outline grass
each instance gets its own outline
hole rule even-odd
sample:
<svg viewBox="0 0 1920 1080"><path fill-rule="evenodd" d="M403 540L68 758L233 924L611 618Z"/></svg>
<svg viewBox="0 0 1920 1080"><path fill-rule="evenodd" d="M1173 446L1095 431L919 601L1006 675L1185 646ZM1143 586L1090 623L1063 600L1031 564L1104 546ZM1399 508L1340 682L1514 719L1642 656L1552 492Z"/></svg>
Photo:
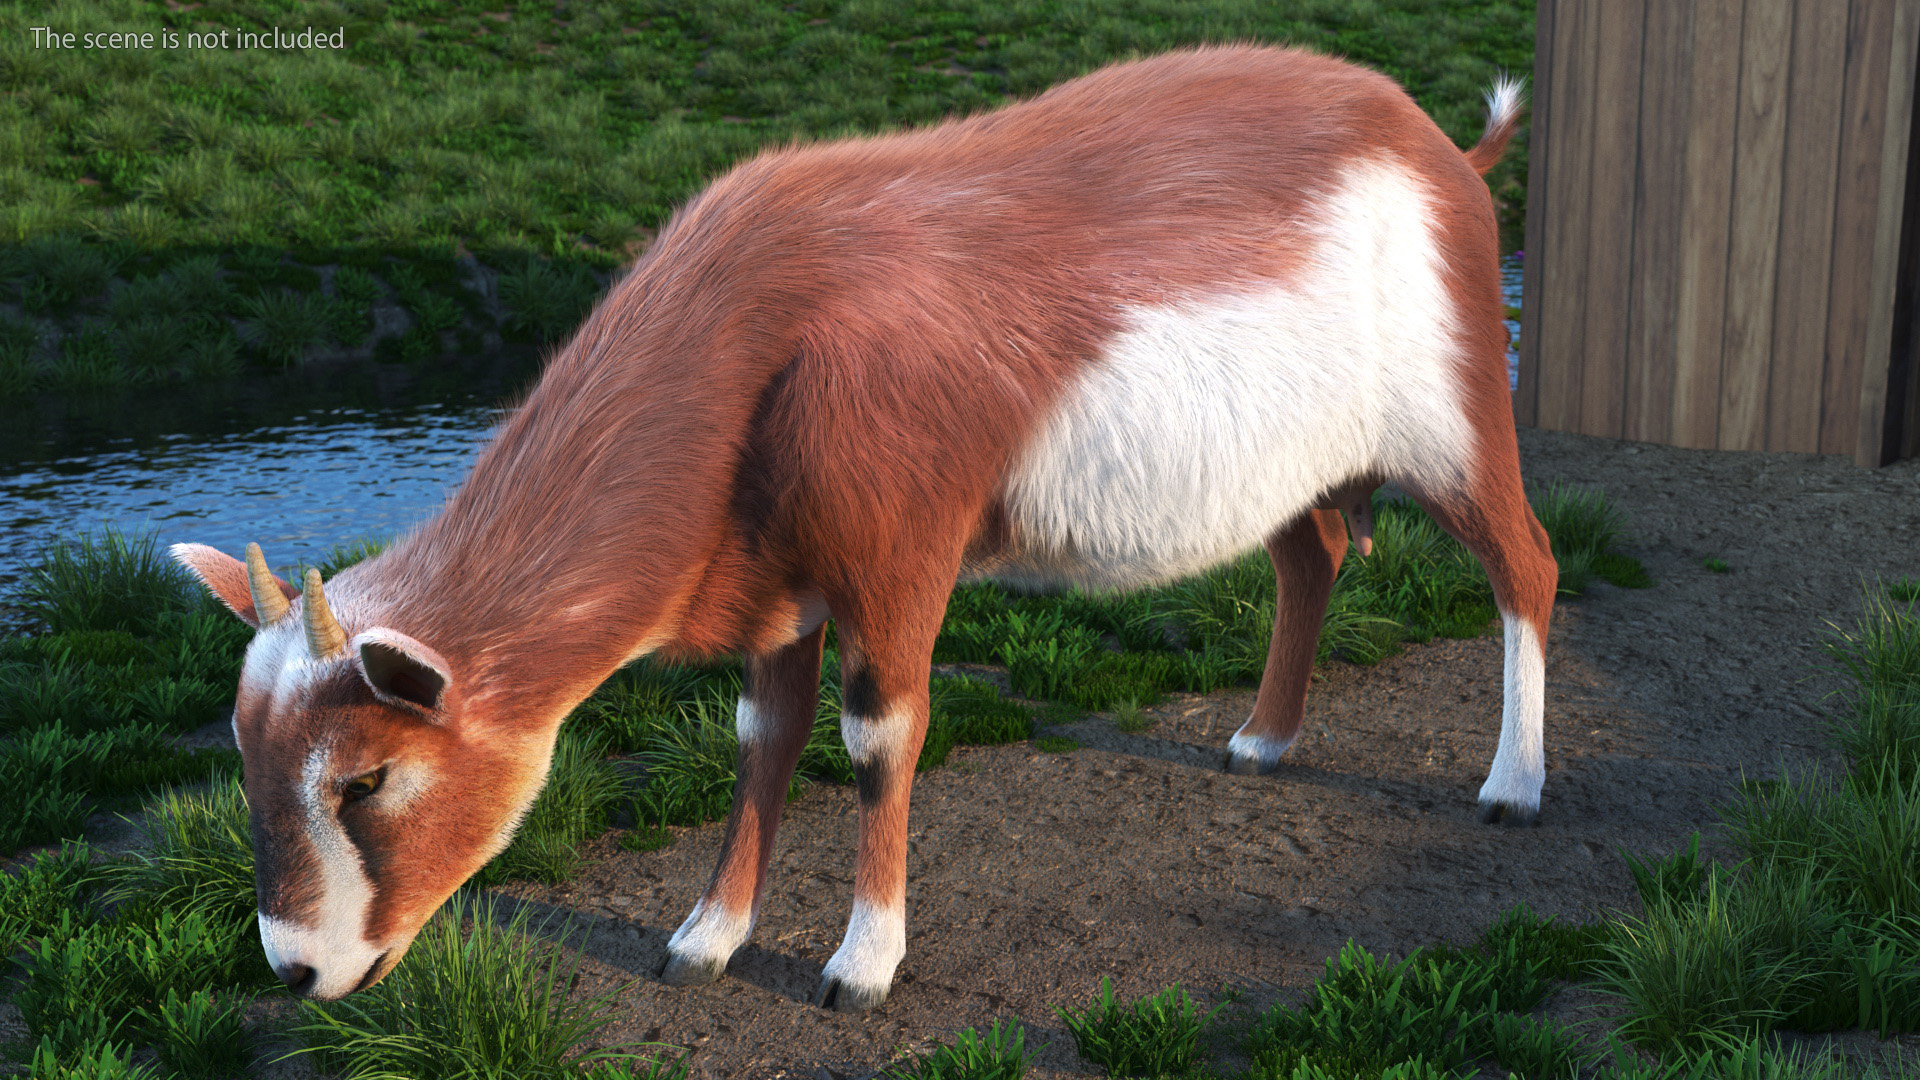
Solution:
<svg viewBox="0 0 1920 1080"><path fill-rule="evenodd" d="M201 595L180 568L161 555L151 536L107 530L45 549L9 600L35 634L0 640L0 833L0 853L77 836L89 812L123 807L149 791L222 773L238 773L238 757L230 751L182 751L172 737L211 721L231 696L248 630L215 602Z"/></svg>
<svg viewBox="0 0 1920 1080"><path fill-rule="evenodd" d="M462 892L428 923L412 946L408 960L372 989L338 1002L301 1004L302 1022L293 1029L323 1071L341 1077L405 1076L413 1080L462 1080L477 1076L512 1076L534 1080L580 1076L582 1067L645 1064L649 1059L631 1051L582 1050L610 1022L618 989L580 1000L570 994L579 977L580 953L568 961L565 930L558 945L544 939L523 907L504 919L495 899Z"/></svg>
<svg viewBox="0 0 1920 1080"><path fill-rule="evenodd" d="M1198 1060L1200 1033L1218 1010L1201 1014L1183 988L1175 984L1156 994L1124 1003L1116 997L1110 980L1103 978L1099 992L1088 1006L1078 1011L1056 1008L1056 1013L1068 1030L1079 1056L1114 1077L1153 1076L1178 1076L1189 1072Z"/></svg>
<svg viewBox="0 0 1920 1080"><path fill-rule="evenodd" d="M1022 1080L1029 1065L1025 1042L1026 1028L1017 1022L995 1021L984 1034L973 1027L960 1032L952 1042L889 1067L882 1075L883 1080Z"/></svg>
<svg viewBox="0 0 1920 1080"><path fill-rule="evenodd" d="M1628 1008L1622 1036L1655 1050L1700 1052L1784 1028L1807 1031L1865 1028L1886 1034L1920 1029L1920 766L1920 613L1884 586L1868 590L1861 616L1849 627L1834 627L1825 645L1837 671L1848 679L1832 729L1850 764L1844 776L1828 776L1817 770L1771 782L1745 782L1722 814L1728 839L1745 859L1732 869L1700 860L1697 834L1687 849L1661 860L1629 858L1645 914L1619 922L1599 979Z"/></svg>
<svg viewBox="0 0 1920 1080"><path fill-rule="evenodd" d="M1481 94L1497 75L1531 68L1532 5L1521 0L1390 1L1357 9L1351 0L1315 0L1283 7L1247 0L1191 5L1079 5L1040 0L891 5L826 1L706 0L698 4L579 2L561 18L538 6L457 4L319 7L312 18L346 28L343 50L157 49L65 54L33 47L29 25L66 30L259 30L285 23L283 7L268 0L237 0L197 11L84 0L43 12L16 5L0 17L0 299L0 308L18 310L39 332L25 359L0 366L4 389L99 389L207 377L225 366L168 345L176 329L126 316L152 307L117 300L142 279L167 277L185 261L213 259L231 296L204 309L223 341L248 330L240 363L296 364L332 339L350 348L370 330L368 290L323 284L327 268L358 268L396 296L414 324L372 344L375 357L414 363L467 347L489 331L539 341L564 335L604 280L669 213L721 170L766 145L920 125L993 107L1126 57L1209 41L1289 42L1347 56L1396 76L1459 144L1474 142L1484 122ZM1526 133L1490 179L1510 242L1523 215ZM153 360L127 363L86 336L97 331L102 343L146 333ZM466 257L487 268L504 308L497 323L481 302ZM399 277L418 273L425 291L405 298Z"/></svg>

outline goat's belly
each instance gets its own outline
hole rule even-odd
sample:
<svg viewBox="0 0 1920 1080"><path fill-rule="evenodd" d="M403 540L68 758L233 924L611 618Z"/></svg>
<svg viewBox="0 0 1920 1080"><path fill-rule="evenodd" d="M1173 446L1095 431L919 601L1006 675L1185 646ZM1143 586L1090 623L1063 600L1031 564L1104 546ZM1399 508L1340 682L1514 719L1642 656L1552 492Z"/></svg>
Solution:
<svg viewBox="0 0 1920 1080"><path fill-rule="evenodd" d="M1468 439L1445 357L1429 347L1407 354L1384 351L1378 311L1355 321L1352 305L1328 306L1324 298L1276 288L1203 304L1134 311L1129 326L1080 377L1017 460L1004 490L1010 543L981 576L1030 587L1131 588L1194 573L1243 553L1311 507L1333 487L1363 474L1401 476L1436 463L1454 472Z"/></svg>

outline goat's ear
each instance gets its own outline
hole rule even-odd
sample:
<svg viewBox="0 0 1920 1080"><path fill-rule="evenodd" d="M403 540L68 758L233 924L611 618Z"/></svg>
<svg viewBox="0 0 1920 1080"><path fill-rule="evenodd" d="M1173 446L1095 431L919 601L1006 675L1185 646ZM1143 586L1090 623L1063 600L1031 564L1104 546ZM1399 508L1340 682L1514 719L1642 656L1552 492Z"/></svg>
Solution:
<svg viewBox="0 0 1920 1080"><path fill-rule="evenodd" d="M188 570L218 599L238 617L256 630L261 629L261 622L249 584L249 573L245 563L207 545L183 543L172 545L168 553ZM276 575L271 578L288 601L300 596L299 590Z"/></svg>
<svg viewBox="0 0 1920 1080"><path fill-rule="evenodd" d="M374 627L354 636L350 646L351 652L357 657L361 674L376 696L387 703L436 720L452 684L450 670L444 658L434 650L406 634L385 627Z"/></svg>

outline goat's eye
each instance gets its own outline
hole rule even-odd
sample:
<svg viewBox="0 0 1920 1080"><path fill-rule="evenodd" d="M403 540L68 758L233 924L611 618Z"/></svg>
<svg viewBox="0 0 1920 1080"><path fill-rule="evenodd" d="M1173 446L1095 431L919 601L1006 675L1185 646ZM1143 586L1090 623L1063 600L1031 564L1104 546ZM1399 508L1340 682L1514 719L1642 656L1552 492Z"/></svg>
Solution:
<svg viewBox="0 0 1920 1080"><path fill-rule="evenodd" d="M347 800L352 801L363 799L375 793L381 786L384 776L384 769L359 776L347 782L343 789L343 794Z"/></svg>

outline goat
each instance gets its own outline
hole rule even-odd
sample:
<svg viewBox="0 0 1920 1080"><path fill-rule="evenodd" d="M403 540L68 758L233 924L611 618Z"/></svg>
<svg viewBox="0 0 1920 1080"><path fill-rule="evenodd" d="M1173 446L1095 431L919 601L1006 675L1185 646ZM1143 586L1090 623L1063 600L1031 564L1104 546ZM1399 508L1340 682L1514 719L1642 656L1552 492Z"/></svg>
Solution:
<svg viewBox="0 0 1920 1080"><path fill-rule="evenodd" d="M197 544L173 553L257 633L248 650L233 713L256 846L260 934L273 968L300 995L336 999L383 978L436 907L504 845L544 782L561 720L619 666L649 653L672 661L743 654L738 784L715 876L670 944L662 979L677 986L714 981L753 930L784 794L815 714L825 621L843 643L843 737L858 776L858 857L850 923L820 982L819 1004L858 1011L884 1002L903 952L908 797L928 718L930 652L957 579L1125 590L1202 570L1264 542L1278 573L1278 614L1253 714L1228 743L1233 772L1270 772L1299 730L1318 629L1347 545L1343 511L1364 554L1369 491L1395 482L1473 552L1488 570L1505 629L1505 705L1498 751L1479 797L1487 820L1531 821L1543 786L1544 643L1558 576L1548 541L1524 499L1509 398L1495 218L1484 181L1518 123L1518 86L1496 85L1482 141L1464 153L1386 76L1301 50L1219 45L1111 66L1000 110L911 131L770 150L730 170L682 208L555 356L440 513L392 548L325 583L311 571L300 589L271 575L256 546L241 560Z"/></svg>

